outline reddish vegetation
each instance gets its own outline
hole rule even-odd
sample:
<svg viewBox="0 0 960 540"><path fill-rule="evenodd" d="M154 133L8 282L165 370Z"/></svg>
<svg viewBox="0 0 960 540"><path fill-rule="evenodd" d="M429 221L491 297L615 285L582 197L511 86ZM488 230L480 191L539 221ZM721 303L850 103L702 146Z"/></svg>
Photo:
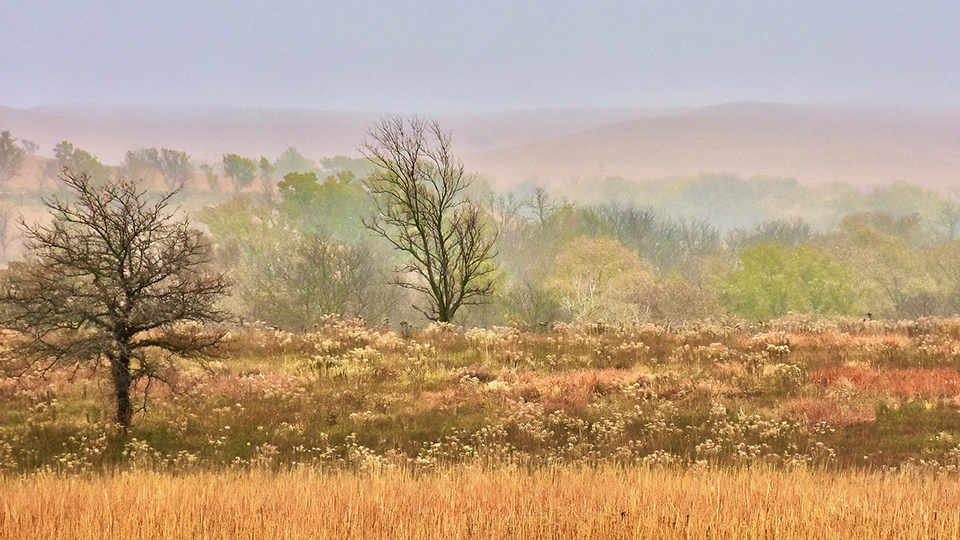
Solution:
<svg viewBox="0 0 960 540"><path fill-rule="evenodd" d="M876 419L875 411L872 406L865 405L853 406L831 398L801 398L785 401L782 408L795 420L807 426L824 422L830 426L841 427L856 424L870 423Z"/></svg>
<svg viewBox="0 0 960 540"><path fill-rule="evenodd" d="M954 369L893 369L880 371L870 368L858 367L837 367L817 369L810 372L810 378L813 382L826 385L832 384L849 385L859 390L874 392L903 397L923 397L953 395L960 394L960 374Z"/></svg>
<svg viewBox="0 0 960 540"><path fill-rule="evenodd" d="M629 378L637 379L637 373L619 369L607 368L609 369L594 369L552 374L539 374L532 372L526 372L503 378L513 387L513 393L529 401L538 401L543 404L545 412L551 412L559 410L569 411L581 411L592 402L597 394L603 394L612 389L619 387Z"/></svg>

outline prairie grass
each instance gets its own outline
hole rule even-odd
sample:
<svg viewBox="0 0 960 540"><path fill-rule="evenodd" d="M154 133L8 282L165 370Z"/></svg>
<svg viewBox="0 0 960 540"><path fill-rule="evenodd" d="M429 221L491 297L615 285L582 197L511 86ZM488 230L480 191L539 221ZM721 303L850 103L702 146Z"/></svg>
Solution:
<svg viewBox="0 0 960 540"><path fill-rule="evenodd" d="M185 364L162 385L136 387L141 396L150 393L129 434L112 426L109 374L70 369L0 379L0 474L141 472L192 473L257 470L277 472L309 467L319 471L403 471L411 475L457 466L534 470L556 468L666 466L888 471L919 468L936 475L957 475L960 458L960 325L956 319L889 322L838 319L816 320L794 316L760 326L704 322L676 327L651 325L565 324L543 334L506 327L467 330L438 324L418 332L367 328L359 321L332 321L312 332L298 334L248 326L231 333L225 357L200 369Z"/></svg>
<svg viewBox="0 0 960 540"><path fill-rule="evenodd" d="M460 467L417 477L397 471L367 476L347 473L319 474L310 469L284 473L226 473L179 476L141 472L99 476L66 476L46 474L0 480L0 539L84 540L301 538L454 539L742 538L807 539L954 539L960 537L960 490L956 480L906 473L827 473L814 471L630 469L557 469L526 472L510 469L492 472Z"/></svg>

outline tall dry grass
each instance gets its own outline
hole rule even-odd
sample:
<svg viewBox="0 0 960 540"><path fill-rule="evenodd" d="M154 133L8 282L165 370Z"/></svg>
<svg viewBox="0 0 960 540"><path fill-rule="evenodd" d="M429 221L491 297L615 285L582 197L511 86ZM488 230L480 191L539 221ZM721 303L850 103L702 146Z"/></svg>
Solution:
<svg viewBox="0 0 960 540"><path fill-rule="evenodd" d="M0 536L4 539L56 539L85 540L298 538L431 539L542 539L671 538L872 539L944 539L960 537L960 490L956 480L909 474L829 474L811 471L727 470L575 470L568 468L530 473L513 470L483 473L469 469L451 469L439 474L414 477L397 472L376 476L344 474L322 475L307 471L278 474L205 474L181 476L132 473L101 477L46 475L0 480Z"/></svg>

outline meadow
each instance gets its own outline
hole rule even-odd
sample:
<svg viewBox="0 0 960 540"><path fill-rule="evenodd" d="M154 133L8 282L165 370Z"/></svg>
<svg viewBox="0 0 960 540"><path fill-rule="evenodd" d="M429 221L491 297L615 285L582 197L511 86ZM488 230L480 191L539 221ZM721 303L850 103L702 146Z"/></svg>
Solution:
<svg viewBox="0 0 960 540"><path fill-rule="evenodd" d="M464 329L438 323L425 329L368 327L360 321L331 321L309 333L290 333L255 325L236 329L227 338L222 357L196 366L172 359L169 371L138 387L142 407L127 434L114 427L108 376L79 366L0 380L0 538L240 538L252 536L334 538L683 538L687 537L752 538L957 538L960 450L960 318L890 321L792 316L756 326L734 321L663 325L557 324L546 334L515 327Z"/></svg>

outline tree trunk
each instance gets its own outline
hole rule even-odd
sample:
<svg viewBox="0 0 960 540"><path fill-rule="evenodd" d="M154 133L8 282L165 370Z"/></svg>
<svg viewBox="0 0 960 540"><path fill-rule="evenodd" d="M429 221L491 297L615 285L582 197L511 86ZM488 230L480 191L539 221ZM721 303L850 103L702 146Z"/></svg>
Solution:
<svg viewBox="0 0 960 540"><path fill-rule="evenodd" d="M121 350L116 359L112 359L112 371L117 408L116 422L126 431L131 426L133 413L133 409L130 397L130 389L132 381L130 370L130 356L125 347L121 346Z"/></svg>

